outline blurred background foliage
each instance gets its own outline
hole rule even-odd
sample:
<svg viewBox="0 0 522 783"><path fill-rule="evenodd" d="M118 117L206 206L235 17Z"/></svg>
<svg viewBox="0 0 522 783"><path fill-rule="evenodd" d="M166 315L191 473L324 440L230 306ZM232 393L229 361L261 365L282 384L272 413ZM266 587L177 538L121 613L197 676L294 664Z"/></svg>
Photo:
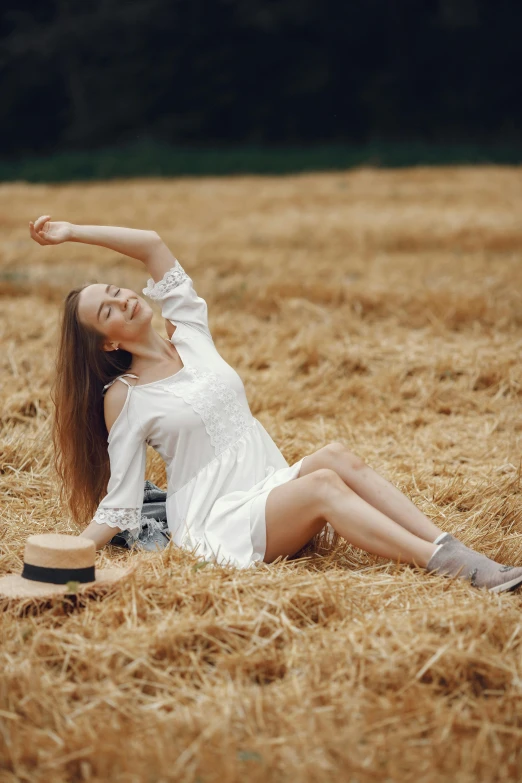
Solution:
<svg viewBox="0 0 522 783"><path fill-rule="evenodd" d="M522 5L508 0L372 0L342 3L336 0L92 0L88 4L65 0L4 0L0 24L0 70L2 105L0 178L56 179L148 174L270 172L342 167L364 163L383 165L447 162L520 162L522 145L522 48L520 44Z"/></svg>

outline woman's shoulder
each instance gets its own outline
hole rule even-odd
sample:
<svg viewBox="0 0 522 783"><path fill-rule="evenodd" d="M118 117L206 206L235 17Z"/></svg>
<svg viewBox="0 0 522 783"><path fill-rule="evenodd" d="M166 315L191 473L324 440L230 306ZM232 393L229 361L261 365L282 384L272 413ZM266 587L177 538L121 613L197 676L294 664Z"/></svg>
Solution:
<svg viewBox="0 0 522 783"><path fill-rule="evenodd" d="M104 417L108 433L110 433L112 427L122 411L126 402L129 388L126 384L119 382L114 382L107 390L104 396Z"/></svg>

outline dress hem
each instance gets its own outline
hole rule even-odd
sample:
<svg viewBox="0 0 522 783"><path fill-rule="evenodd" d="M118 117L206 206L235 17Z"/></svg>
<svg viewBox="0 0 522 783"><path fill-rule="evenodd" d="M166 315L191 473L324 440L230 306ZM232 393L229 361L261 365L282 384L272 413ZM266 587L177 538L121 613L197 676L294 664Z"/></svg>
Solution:
<svg viewBox="0 0 522 783"><path fill-rule="evenodd" d="M305 456L292 465L285 468L280 468L265 477L263 486L259 488L257 495L246 504L246 513L244 517L244 524L248 526L250 542L250 553L239 556L231 554L227 556L226 540L219 541L217 548L211 542L205 532L192 534L186 529L180 536L181 540L177 545L181 548L214 565L231 566L241 570L256 566L264 561L266 550L266 504L268 496L272 489L298 477ZM285 470L285 479L272 481L272 476Z"/></svg>
<svg viewBox="0 0 522 783"><path fill-rule="evenodd" d="M267 537L266 532L266 505L269 494L276 487L286 483L298 477L304 458L304 456L288 468L291 473L290 477L283 482L278 483L271 487L268 491L264 490L257 496L253 500L250 507L250 526L253 554L259 555L259 560L263 563L266 552Z"/></svg>

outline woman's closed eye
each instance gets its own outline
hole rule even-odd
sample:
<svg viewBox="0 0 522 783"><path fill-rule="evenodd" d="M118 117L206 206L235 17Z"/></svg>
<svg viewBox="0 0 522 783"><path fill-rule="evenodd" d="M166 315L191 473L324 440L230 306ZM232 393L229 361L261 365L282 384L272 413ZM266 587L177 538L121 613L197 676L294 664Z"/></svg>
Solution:
<svg viewBox="0 0 522 783"><path fill-rule="evenodd" d="M106 320L109 318L111 311L111 309L113 308L109 307L107 315ZM121 289L119 288L115 293L114 295L116 296L120 293Z"/></svg>

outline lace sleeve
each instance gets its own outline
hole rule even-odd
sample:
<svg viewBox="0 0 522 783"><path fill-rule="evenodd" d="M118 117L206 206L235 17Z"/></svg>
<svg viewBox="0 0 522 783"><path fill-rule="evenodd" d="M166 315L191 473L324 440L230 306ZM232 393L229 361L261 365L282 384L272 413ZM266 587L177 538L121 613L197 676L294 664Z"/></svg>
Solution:
<svg viewBox="0 0 522 783"><path fill-rule="evenodd" d="M152 300L161 302L162 312L163 317L175 324L182 323L198 331L212 340L208 322L208 310L206 301L196 293L192 280L176 259L174 266L166 272L161 280L155 283L151 277L148 281L147 286L142 292Z"/></svg>
<svg viewBox="0 0 522 783"><path fill-rule="evenodd" d="M141 510L128 508L106 508L99 507L92 520L100 524L106 524L112 528L118 528L122 530L126 529L132 532L139 531L141 522Z"/></svg>
<svg viewBox="0 0 522 783"><path fill-rule="evenodd" d="M155 283L153 279L149 278L147 282L147 287L143 289L143 293L154 300L159 300L163 298L173 289L185 282L189 280L189 277L179 262L175 259L175 264L171 269L166 272L161 280Z"/></svg>

